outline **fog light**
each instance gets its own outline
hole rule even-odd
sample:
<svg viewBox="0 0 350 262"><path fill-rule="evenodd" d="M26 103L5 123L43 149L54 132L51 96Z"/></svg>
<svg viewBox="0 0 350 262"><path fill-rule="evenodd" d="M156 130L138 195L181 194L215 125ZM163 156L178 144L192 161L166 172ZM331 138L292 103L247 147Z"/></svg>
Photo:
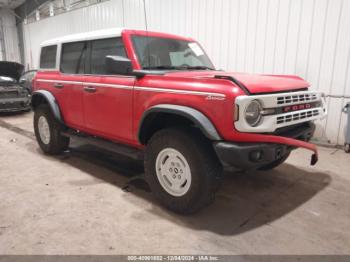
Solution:
<svg viewBox="0 0 350 262"><path fill-rule="evenodd" d="M282 156L282 149L281 148L277 148L276 150L276 154L275 158L278 159L280 159Z"/></svg>
<svg viewBox="0 0 350 262"><path fill-rule="evenodd" d="M257 162L261 160L263 156L263 151L259 150L257 150L250 153L250 159L255 162Z"/></svg>

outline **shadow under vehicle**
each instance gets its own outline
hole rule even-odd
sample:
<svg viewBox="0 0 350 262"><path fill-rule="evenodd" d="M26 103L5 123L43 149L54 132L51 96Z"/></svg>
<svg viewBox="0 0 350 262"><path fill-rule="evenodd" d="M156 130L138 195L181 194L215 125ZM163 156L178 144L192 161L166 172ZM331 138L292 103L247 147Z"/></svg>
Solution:
<svg viewBox="0 0 350 262"><path fill-rule="evenodd" d="M23 65L15 62L1 61L0 64L0 112L9 112L30 111L31 93L30 85L24 84L28 81L24 80L20 81L24 69Z"/></svg>

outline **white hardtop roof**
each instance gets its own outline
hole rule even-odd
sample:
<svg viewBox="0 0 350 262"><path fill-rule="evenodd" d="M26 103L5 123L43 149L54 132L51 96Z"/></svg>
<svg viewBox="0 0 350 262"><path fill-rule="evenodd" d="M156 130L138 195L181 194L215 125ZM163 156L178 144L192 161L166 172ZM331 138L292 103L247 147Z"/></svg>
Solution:
<svg viewBox="0 0 350 262"><path fill-rule="evenodd" d="M113 37L120 37L122 32L126 28L112 28L110 29L106 29L81 33L73 34L60 37L49 40L42 42L40 46L46 46L69 42L74 42L88 40L99 39Z"/></svg>

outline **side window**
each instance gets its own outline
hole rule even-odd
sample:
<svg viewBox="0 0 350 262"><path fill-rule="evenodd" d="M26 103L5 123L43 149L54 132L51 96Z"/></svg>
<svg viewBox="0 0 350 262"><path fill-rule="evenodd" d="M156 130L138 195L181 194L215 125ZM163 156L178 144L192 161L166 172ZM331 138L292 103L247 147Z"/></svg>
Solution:
<svg viewBox="0 0 350 262"><path fill-rule="evenodd" d="M109 55L112 56L121 56L126 58L127 56L124 47L123 42L121 37L117 37L119 38L111 38L107 39L95 40L91 42L91 74L97 74L106 75L107 73L105 66L105 57Z"/></svg>
<svg viewBox="0 0 350 262"><path fill-rule="evenodd" d="M57 45L54 45L50 46L46 46L41 48L40 63L40 68L47 69L52 69L56 67L56 59Z"/></svg>
<svg viewBox="0 0 350 262"><path fill-rule="evenodd" d="M85 72L85 62L87 50L87 48L84 48L82 52L81 57L79 60L79 62L77 72L79 74L84 74Z"/></svg>
<svg viewBox="0 0 350 262"><path fill-rule="evenodd" d="M75 74L80 73L84 73L85 57L87 43L85 42L74 42L72 43L68 43L62 44L61 60L60 71L64 73Z"/></svg>

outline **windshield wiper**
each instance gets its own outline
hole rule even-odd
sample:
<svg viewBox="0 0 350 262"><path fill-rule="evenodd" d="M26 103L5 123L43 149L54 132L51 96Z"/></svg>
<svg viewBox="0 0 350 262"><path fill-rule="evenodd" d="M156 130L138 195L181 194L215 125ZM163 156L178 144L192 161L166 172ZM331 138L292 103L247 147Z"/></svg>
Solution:
<svg viewBox="0 0 350 262"><path fill-rule="evenodd" d="M216 69L205 66L177 66L165 65L161 65L161 66L143 67L143 69L148 70L153 70L151 69L160 70L214 70Z"/></svg>
<svg viewBox="0 0 350 262"><path fill-rule="evenodd" d="M210 67L204 66L185 66L181 68L183 68L189 70L215 70L215 69Z"/></svg>
<svg viewBox="0 0 350 262"><path fill-rule="evenodd" d="M151 69L160 70L177 70L182 68L180 67L179 67L168 65L163 65L161 66L155 66L143 67L143 69L148 70L153 70Z"/></svg>

